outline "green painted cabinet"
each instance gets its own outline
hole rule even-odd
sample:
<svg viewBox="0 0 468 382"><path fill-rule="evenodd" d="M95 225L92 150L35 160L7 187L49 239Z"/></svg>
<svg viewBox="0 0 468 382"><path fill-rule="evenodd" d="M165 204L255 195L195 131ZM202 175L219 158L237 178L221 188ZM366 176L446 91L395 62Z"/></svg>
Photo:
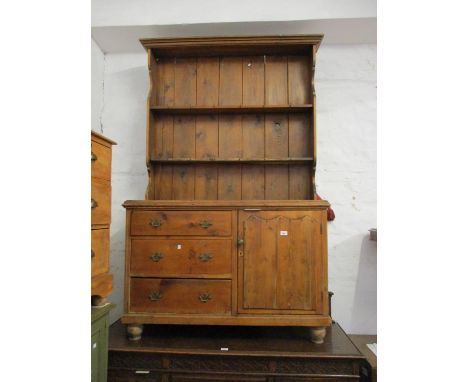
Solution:
<svg viewBox="0 0 468 382"><path fill-rule="evenodd" d="M91 307L91 368L92 382L107 382L108 351L109 313L109 311L113 308L113 304L108 304L101 307Z"/></svg>

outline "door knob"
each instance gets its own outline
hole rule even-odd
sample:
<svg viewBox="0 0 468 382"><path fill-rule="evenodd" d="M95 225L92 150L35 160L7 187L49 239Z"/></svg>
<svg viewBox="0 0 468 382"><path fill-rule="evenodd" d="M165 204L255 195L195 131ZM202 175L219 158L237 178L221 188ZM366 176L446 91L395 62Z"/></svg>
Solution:
<svg viewBox="0 0 468 382"><path fill-rule="evenodd" d="M242 239L238 239L237 243L238 245L239 246L245 245L244 244L244 240Z"/></svg>

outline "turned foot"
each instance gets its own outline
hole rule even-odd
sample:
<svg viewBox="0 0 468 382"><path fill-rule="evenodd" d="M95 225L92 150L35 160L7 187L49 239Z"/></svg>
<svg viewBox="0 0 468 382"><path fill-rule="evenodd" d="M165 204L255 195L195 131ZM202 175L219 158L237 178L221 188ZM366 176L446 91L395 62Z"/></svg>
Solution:
<svg viewBox="0 0 468 382"><path fill-rule="evenodd" d="M93 295L91 298L91 305L94 306L101 306L106 304L107 300L105 297L102 297L98 295Z"/></svg>
<svg viewBox="0 0 468 382"><path fill-rule="evenodd" d="M325 327L312 327L314 328L309 328L309 333L310 341L316 344L322 344L326 335L327 332Z"/></svg>
<svg viewBox="0 0 468 382"><path fill-rule="evenodd" d="M143 325L139 324L128 324L127 327L127 331L128 339L134 341L140 340L143 330Z"/></svg>

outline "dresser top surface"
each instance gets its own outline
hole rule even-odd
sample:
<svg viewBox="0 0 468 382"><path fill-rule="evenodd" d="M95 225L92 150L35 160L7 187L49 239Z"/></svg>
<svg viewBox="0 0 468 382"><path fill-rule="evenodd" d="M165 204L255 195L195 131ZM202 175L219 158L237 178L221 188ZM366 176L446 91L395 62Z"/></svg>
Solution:
<svg viewBox="0 0 468 382"><path fill-rule="evenodd" d="M117 145L117 143L116 142L101 134L93 130L91 130L91 135L93 140L93 138L95 139L102 140L110 144L111 145Z"/></svg>
<svg viewBox="0 0 468 382"><path fill-rule="evenodd" d="M306 328L280 327L242 327L208 326L162 325L146 325L141 341L131 341L127 339L125 325L118 321L110 327L109 338L109 351L115 351L159 353L163 354L224 355L237 355L279 357L332 358L356 358L363 359L362 355L343 330L337 323L332 324L322 345L315 344L307 340ZM228 348L228 351L221 351L221 348Z"/></svg>

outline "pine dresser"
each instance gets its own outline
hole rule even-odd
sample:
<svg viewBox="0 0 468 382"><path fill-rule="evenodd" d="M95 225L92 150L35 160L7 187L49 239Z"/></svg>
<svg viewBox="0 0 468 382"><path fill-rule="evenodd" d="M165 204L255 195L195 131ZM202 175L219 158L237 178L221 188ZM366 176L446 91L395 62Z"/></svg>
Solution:
<svg viewBox="0 0 468 382"><path fill-rule="evenodd" d="M314 81L316 56L323 35L291 36L147 39L140 40L147 51L150 87L147 105L147 153L148 185L145 200L130 200L123 204L127 210L126 231L125 298L122 322L127 325L129 338L139 340L145 324L234 325L249 326L299 326L308 328L311 341L322 344L330 323L327 274L327 202L315 198L315 169L317 158L316 115Z"/></svg>

